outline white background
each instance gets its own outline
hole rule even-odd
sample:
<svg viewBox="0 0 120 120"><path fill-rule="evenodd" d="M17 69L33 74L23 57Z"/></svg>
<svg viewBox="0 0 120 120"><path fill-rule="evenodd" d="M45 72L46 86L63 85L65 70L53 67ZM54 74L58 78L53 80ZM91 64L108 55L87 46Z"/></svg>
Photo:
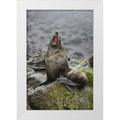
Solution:
<svg viewBox="0 0 120 120"><path fill-rule="evenodd" d="M93 119L91 120L101 120L103 116L102 115L102 98L102 91L103 87L102 82L103 81L102 74L102 48L102 9L102 4L96 0L77 0L73 2L73 0L66 1L62 0L27 0L24 2L21 0L18 5L18 30L17 34L18 46L18 66L17 64L18 70L18 78L17 82L18 86L18 93L17 91L18 97L18 119L27 120L39 120L40 118L44 120L64 120L68 119L69 120L73 120L75 116L76 118L77 119L87 120L91 118ZM26 9L55 9L53 10L60 9L75 9L73 10L82 9L93 9L94 11L94 64L95 62L94 71L94 79L96 79L94 83L94 110L90 111L86 110L86 111L81 110L77 111L68 111L70 112L64 111L47 111L43 110L39 111L27 111L26 108L26 79L26 31L25 27L26 25Z"/></svg>
<svg viewBox="0 0 120 120"><path fill-rule="evenodd" d="M16 41L16 37L17 33L16 28L17 13L16 12L16 0L2 0L4 1L0 1L0 120L16 120L16 110L17 105L16 101L17 97L17 87L16 89L17 81L17 49L16 45L17 45ZM119 71L120 65L120 1L118 0L104 0L104 81L104 120L120 120L120 109L119 111L120 103L120 69Z"/></svg>

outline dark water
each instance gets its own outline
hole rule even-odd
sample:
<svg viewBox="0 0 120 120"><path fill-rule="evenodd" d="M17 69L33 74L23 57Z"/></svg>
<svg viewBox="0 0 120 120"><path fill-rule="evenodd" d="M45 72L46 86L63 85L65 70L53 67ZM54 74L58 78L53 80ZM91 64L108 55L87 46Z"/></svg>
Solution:
<svg viewBox="0 0 120 120"><path fill-rule="evenodd" d="M70 58L74 58L89 57L93 55L93 11L43 11L39 10L37 11L33 10L29 10L27 13L27 52L29 57L33 56L41 51L47 51L47 47L49 42L53 35L56 30L60 34L62 38L62 42L66 50L68 55Z"/></svg>

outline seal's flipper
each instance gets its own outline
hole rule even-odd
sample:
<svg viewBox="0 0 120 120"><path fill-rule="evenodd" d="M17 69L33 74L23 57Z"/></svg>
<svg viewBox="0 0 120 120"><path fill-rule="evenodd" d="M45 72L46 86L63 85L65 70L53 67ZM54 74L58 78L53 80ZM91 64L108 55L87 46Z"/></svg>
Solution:
<svg viewBox="0 0 120 120"><path fill-rule="evenodd" d="M64 86L71 92L75 92L73 91L77 88L72 86L66 85Z"/></svg>
<svg viewBox="0 0 120 120"><path fill-rule="evenodd" d="M74 86L72 87L80 86L76 83L75 83L68 79L64 77L60 77L62 78L57 78L57 80L58 82L69 86Z"/></svg>
<svg viewBox="0 0 120 120"><path fill-rule="evenodd" d="M79 86L79 84L75 83L67 78L62 76L59 77L61 78L57 78L57 81L62 84L64 84L67 89L71 92L74 92L75 89L77 89L75 88Z"/></svg>

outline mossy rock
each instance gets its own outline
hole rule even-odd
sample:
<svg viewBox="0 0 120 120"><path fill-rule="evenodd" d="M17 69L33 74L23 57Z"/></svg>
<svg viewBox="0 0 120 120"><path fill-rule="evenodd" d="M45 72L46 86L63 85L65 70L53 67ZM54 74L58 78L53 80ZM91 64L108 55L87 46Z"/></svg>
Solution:
<svg viewBox="0 0 120 120"><path fill-rule="evenodd" d="M29 94L27 99L28 103L27 104L29 105L28 110L92 110L93 108L93 68L89 66L86 61L84 62L81 62L84 60L75 60L70 63L70 65L74 68L80 65L80 67L77 67L77 69L85 73L88 79L88 83L85 88L82 89L78 88L74 88L76 89L72 92L67 89L65 85L61 84L56 81L48 85L42 87L46 88L45 89L41 89L41 87L43 86L39 86L37 91L36 89L34 93L33 91L35 90L32 90L31 94ZM88 65L87 66L84 67L84 65ZM82 63L82 67L81 68L81 63Z"/></svg>
<svg viewBox="0 0 120 120"><path fill-rule="evenodd" d="M64 85L57 82L55 82L51 85L45 90L44 91L40 90L31 95L28 96L28 103L32 110L89 110L93 109L93 91L92 87L88 87L87 85L84 89L80 89L82 90L76 88L73 92L70 92Z"/></svg>
<svg viewBox="0 0 120 120"><path fill-rule="evenodd" d="M93 68L89 67L87 68L82 69L82 70L86 75L88 79L88 85L92 87L93 87Z"/></svg>

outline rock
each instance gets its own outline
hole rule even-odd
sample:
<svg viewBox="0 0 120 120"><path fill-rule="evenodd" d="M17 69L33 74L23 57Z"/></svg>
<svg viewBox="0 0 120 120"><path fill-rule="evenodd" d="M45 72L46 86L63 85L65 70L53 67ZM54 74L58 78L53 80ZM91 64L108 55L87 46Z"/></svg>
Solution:
<svg viewBox="0 0 120 120"><path fill-rule="evenodd" d="M27 110L32 110L30 106L28 104L27 106Z"/></svg>
<svg viewBox="0 0 120 120"><path fill-rule="evenodd" d="M87 83L85 87L81 89L81 86L75 88L75 90L71 92L72 91L69 91L65 85L57 81L51 83L51 84L39 86L38 87L34 89L30 89L28 90L27 99L27 109L38 110L89 110L93 109L93 68L89 66L88 62L85 61L87 60L75 60L75 63L74 60L70 63L68 64L73 68L73 72L76 73L76 72L83 76L87 79Z"/></svg>
<svg viewBox="0 0 120 120"><path fill-rule="evenodd" d="M45 53L41 53L39 54L38 54L28 60L27 59L27 64L30 65L37 65L37 67L43 65L45 65Z"/></svg>
<svg viewBox="0 0 120 120"><path fill-rule="evenodd" d="M80 90L76 88L77 89L73 92L68 91L68 90L64 85L57 82L54 82L48 87L44 91L42 90L41 89L32 94L28 96L28 102L30 106L31 109L36 110L85 110L83 109L88 110L93 109L93 91L92 87L90 87L86 86L84 89Z"/></svg>
<svg viewBox="0 0 120 120"><path fill-rule="evenodd" d="M89 61L90 67L93 67L93 56L89 58Z"/></svg>

